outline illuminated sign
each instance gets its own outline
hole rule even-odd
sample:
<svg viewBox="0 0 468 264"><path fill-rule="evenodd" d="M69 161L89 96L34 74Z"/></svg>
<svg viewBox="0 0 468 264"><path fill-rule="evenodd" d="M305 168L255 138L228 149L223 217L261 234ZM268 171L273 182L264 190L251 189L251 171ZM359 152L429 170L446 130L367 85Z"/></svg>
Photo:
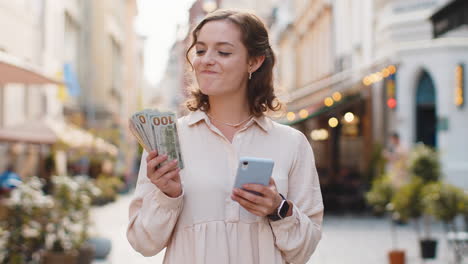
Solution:
<svg viewBox="0 0 468 264"><path fill-rule="evenodd" d="M455 73L455 105L459 107L463 106L464 102L464 66L463 64L459 64L456 68Z"/></svg>
<svg viewBox="0 0 468 264"><path fill-rule="evenodd" d="M391 109L397 108L396 107L397 105L396 96L395 77L396 76L392 75L386 81L386 90L387 106Z"/></svg>

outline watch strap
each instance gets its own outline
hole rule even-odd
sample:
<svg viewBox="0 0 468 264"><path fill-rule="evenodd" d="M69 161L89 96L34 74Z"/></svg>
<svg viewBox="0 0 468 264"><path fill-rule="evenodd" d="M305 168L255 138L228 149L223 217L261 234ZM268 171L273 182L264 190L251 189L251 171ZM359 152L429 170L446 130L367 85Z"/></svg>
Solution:
<svg viewBox="0 0 468 264"><path fill-rule="evenodd" d="M280 193L278 194L282 197L282 201L280 205L276 210L275 212L267 216L269 220L273 221L277 221L282 219L286 217L287 213L289 210L289 204L284 196Z"/></svg>

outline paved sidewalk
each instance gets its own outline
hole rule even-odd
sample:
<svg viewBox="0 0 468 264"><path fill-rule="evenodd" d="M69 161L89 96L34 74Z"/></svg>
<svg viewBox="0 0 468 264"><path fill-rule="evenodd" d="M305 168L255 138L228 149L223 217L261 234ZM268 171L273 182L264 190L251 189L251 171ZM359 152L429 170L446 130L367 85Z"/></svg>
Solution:
<svg viewBox="0 0 468 264"><path fill-rule="evenodd" d="M388 264L386 253L391 249L391 235L388 220L365 217L337 216L326 216L324 222L323 237L316 251L308 263L312 264ZM95 262L110 264L158 264L162 262L164 252L150 258L145 258L131 248L126 238L126 232L128 208L132 195L124 195L116 202L102 207L92 208L92 218L95 224L93 233L113 240L111 254L106 262ZM434 225L433 232L434 236L439 239L437 254L437 260L423 261L418 257L418 243L412 225L398 227L398 233L399 247L406 249L407 264L451 264L450 258L451 254L448 250L440 225ZM466 258L464 263L468 264Z"/></svg>
<svg viewBox="0 0 468 264"><path fill-rule="evenodd" d="M112 243L112 247L110 255L106 261L92 263L95 264L157 264L162 263L164 252L161 253L156 256L148 258L144 257L137 252L133 250L126 237L126 230L128 222L128 209L132 196L130 194L121 196L116 202L100 207L96 207L92 209L91 214L92 220L94 223L92 234L111 239Z"/></svg>

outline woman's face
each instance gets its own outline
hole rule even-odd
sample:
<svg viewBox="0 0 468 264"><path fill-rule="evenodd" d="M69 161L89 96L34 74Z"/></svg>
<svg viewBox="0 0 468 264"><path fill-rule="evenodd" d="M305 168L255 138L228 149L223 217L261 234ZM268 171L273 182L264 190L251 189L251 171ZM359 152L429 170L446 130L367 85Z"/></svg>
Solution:
<svg viewBox="0 0 468 264"><path fill-rule="evenodd" d="M199 87L203 94L210 96L221 96L237 94L246 90L249 69L247 49L241 41L241 33L235 24L225 20L207 22L201 29L198 34L198 38L195 47L196 54L193 60L193 65Z"/></svg>

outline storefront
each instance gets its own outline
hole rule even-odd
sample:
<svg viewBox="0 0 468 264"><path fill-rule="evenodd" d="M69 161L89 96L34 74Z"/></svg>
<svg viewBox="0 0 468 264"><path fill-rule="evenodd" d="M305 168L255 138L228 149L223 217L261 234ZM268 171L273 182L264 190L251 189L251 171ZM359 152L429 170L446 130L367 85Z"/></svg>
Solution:
<svg viewBox="0 0 468 264"><path fill-rule="evenodd" d="M296 109L296 111L290 111L281 122L302 131L308 138L314 151L316 166L319 174L324 202L329 212L354 211L360 211L365 209L364 193L368 184L371 154L373 146L372 141L372 134L371 87L364 85L361 81L357 82L345 78L331 86L323 88L317 93L307 96L303 96L288 105L288 109Z"/></svg>

